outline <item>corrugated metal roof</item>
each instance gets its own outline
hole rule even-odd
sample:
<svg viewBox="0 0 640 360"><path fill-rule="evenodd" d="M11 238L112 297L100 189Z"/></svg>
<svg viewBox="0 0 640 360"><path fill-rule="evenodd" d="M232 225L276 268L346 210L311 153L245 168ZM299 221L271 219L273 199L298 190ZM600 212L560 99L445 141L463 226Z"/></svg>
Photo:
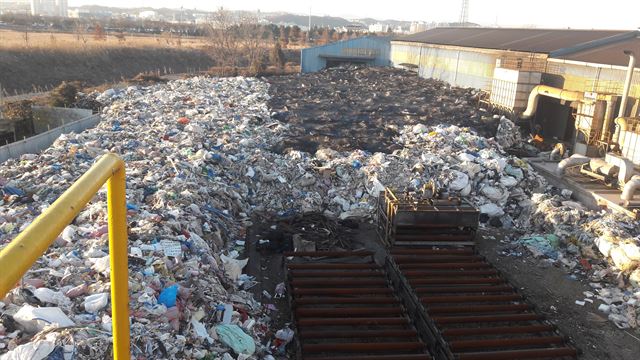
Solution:
<svg viewBox="0 0 640 360"><path fill-rule="evenodd" d="M638 58L640 55L640 38L635 38L602 46L596 48L561 56L557 56L557 58L576 61L609 65L627 66L629 62L629 57L622 52L625 50L630 50L634 52Z"/></svg>
<svg viewBox="0 0 640 360"><path fill-rule="evenodd" d="M581 44L629 33L629 30L583 30L561 29L522 29L500 28L449 28L437 28L395 39L397 41L417 42L434 44L504 50L543 53L549 53L563 49L574 47Z"/></svg>

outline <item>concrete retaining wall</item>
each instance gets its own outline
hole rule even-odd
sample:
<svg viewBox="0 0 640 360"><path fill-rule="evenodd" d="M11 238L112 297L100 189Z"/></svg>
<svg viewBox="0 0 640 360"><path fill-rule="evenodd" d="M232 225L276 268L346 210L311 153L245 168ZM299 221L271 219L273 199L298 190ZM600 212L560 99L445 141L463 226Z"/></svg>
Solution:
<svg viewBox="0 0 640 360"><path fill-rule="evenodd" d="M72 132L78 133L88 128L95 126L100 120L99 113L85 117L81 119L69 122L61 126L31 137L0 147L0 164L9 159L18 157L24 154L33 153L38 153L52 145L55 140L62 134ZM87 111L91 115L91 110L82 110Z"/></svg>
<svg viewBox="0 0 640 360"><path fill-rule="evenodd" d="M69 108L42 106L33 106L34 122L34 130L37 135L67 124L73 122L90 117L92 115L92 111L88 109Z"/></svg>

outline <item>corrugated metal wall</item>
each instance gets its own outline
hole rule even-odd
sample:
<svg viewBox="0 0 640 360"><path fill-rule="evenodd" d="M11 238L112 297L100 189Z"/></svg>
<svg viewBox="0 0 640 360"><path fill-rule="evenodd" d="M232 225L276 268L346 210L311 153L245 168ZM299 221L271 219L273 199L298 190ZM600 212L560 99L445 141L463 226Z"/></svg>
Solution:
<svg viewBox="0 0 640 360"><path fill-rule="evenodd" d="M383 37L368 36L359 38L342 41L320 46L304 49L301 52L301 71L304 73L319 71L326 67L326 60L319 55L347 56L356 54L361 50L373 51L375 58L371 64L377 66L389 66L390 62L389 58L390 52L390 39Z"/></svg>
<svg viewBox="0 0 640 360"><path fill-rule="evenodd" d="M556 87L578 91L586 91L621 95L623 90L626 73L625 69L604 65L600 67L590 64L591 65L577 63L565 62L561 60L550 59L543 77L543 83ZM640 115L640 79L640 69L635 69L629 96L634 99L629 101L634 104L631 115L636 116Z"/></svg>
<svg viewBox="0 0 640 360"><path fill-rule="evenodd" d="M412 64L418 66L420 76L442 80L456 86L465 87L471 87L486 90L490 90L496 60L501 57L500 52L493 53L485 52L466 51L461 49L450 49L417 43L413 44L394 43L391 46L391 61L393 66L398 66L402 64Z"/></svg>
<svg viewBox="0 0 640 360"><path fill-rule="evenodd" d="M603 93L621 94L626 73L625 69L607 65L597 66L567 62L557 59L551 59L545 60L546 54L523 53L508 51L480 49L470 49L429 44L394 41L391 45L391 65L397 67L403 64L410 64L418 66L420 76L442 80L456 86L490 90L497 59L516 58L541 64L539 71L544 72L542 82L548 85L569 90L588 91ZM634 98L631 116L640 116L640 69L636 69L630 93L630 97Z"/></svg>

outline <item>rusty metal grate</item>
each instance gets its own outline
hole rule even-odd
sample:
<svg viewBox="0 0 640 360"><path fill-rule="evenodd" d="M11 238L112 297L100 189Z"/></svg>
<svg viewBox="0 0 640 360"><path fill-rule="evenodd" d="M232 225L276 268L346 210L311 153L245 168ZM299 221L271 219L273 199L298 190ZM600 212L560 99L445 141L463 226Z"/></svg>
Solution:
<svg viewBox="0 0 640 360"><path fill-rule="evenodd" d="M298 342L298 358L304 360L324 359L345 360L427 360L431 359L426 346L421 340L401 301L395 294L382 268L373 261L373 252L367 251L333 252L324 251L320 252L295 252L285 254L294 258L286 264Z"/></svg>

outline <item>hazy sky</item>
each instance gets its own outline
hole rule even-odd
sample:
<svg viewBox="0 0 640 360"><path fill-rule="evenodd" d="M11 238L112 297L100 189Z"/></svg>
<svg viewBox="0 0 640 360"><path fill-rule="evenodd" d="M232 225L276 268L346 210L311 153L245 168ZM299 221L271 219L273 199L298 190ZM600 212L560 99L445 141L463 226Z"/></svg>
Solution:
<svg viewBox="0 0 640 360"><path fill-rule="evenodd" d="M372 17L378 19L416 20L431 21L458 21L462 0L401 0L387 1L307 0L177 0L69 0L69 6L95 4L109 6L130 7L149 6L147 7L194 8L206 10L214 10L221 6L231 9L271 11L284 11L294 13L308 14L310 5L313 15L328 15L352 18ZM485 25L513 26L534 25L538 27L632 29L640 28L640 0L609 0L605 1L585 0L470 0L470 21Z"/></svg>

